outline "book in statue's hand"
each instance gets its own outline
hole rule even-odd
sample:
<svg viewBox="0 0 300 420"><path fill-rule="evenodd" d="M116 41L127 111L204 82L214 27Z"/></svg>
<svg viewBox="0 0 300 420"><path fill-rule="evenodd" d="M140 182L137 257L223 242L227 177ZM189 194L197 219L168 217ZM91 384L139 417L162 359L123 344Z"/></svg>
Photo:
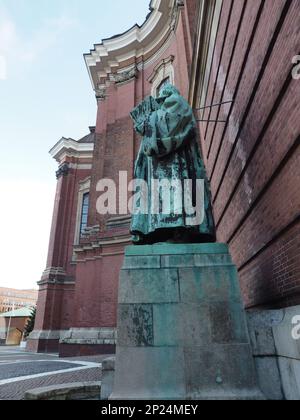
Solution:
<svg viewBox="0 0 300 420"><path fill-rule="evenodd" d="M145 98L143 102L142 102L131 112L131 116L137 126L138 126L144 123L151 113L159 109L159 105L155 98L151 97L153 96L149 96Z"/></svg>

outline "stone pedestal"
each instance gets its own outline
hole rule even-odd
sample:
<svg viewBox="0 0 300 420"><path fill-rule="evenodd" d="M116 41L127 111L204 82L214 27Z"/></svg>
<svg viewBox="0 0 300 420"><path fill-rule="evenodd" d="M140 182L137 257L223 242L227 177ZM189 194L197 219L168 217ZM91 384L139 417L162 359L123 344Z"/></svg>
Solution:
<svg viewBox="0 0 300 420"><path fill-rule="evenodd" d="M120 274L116 366L114 389L111 400L157 400L254 399L263 399L262 395L257 387L254 363L249 340L245 314L242 303L236 267L233 264L226 244L191 244L185 245L160 244L152 246L127 247L124 264Z"/></svg>

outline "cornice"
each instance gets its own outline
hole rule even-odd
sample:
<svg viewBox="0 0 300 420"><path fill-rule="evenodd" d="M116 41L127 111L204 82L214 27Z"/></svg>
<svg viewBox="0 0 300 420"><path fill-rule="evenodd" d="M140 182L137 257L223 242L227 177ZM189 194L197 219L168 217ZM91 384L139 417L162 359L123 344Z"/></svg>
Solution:
<svg viewBox="0 0 300 420"><path fill-rule="evenodd" d="M131 244L132 240L131 236L127 233L123 235L113 236L111 238L104 240L98 240L91 242L74 246L74 252L77 254L84 253L88 251L94 251L99 250L103 251L105 248L113 246ZM102 257L108 254L101 254L100 257ZM78 260L75 261L78 262Z"/></svg>
<svg viewBox="0 0 300 420"><path fill-rule="evenodd" d="M145 55L149 61L152 55L157 54L157 47L162 43L167 42L171 35L176 31L178 20L179 10L184 4L184 0L152 0L150 4L150 13L142 26L136 25L123 34L104 40L99 44L95 44L93 49L88 53L84 55L86 64L93 88L96 92L98 99L105 100L105 93L102 86L113 82L120 83L128 82L137 76L135 71L137 64L140 60L144 61ZM99 96L99 89L101 93Z"/></svg>
<svg viewBox="0 0 300 420"><path fill-rule="evenodd" d="M63 137L50 151L50 155L60 163L62 162L62 157L66 156L73 157L71 156L78 157L83 157L87 158L92 156L94 149L94 143L80 143L72 139L68 139Z"/></svg>

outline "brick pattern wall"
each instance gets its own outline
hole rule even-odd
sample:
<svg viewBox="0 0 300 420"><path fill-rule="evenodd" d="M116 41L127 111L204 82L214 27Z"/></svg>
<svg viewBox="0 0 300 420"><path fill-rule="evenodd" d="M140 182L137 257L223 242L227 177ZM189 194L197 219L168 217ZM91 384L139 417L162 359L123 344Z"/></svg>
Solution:
<svg viewBox="0 0 300 420"><path fill-rule="evenodd" d="M60 177L57 184L57 189L54 209L47 264L47 268L61 268L65 271L67 279L60 280L73 280L75 283L75 266L72 264L77 212L78 197L80 182L90 176L91 170L87 169L70 169L68 175ZM57 283L57 279L50 275L49 279L47 275L42 277L45 282L40 287L37 305L37 314L35 328L37 330L61 330L70 328L75 309L73 305L75 288L74 284L61 284ZM73 159L70 163L78 164L83 163L78 159Z"/></svg>
<svg viewBox="0 0 300 420"><path fill-rule="evenodd" d="M300 159L299 140L300 130L299 107L300 82L292 78L292 58L299 53L299 27L300 23L299 4L298 0L269 0L252 2L241 0L228 0L223 3L205 105L233 100L233 104L207 109L204 113L204 119L225 120L226 123L203 123L201 130L203 134L202 146L212 190L218 240L229 243L235 262L239 268L241 283L247 307L263 306L277 307L300 303L300 240L299 231L300 197L299 193L300 177Z"/></svg>
<svg viewBox="0 0 300 420"><path fill-rule="evenodd" d="M96 191L96 187L99 180L106 178L114 180L118 187L119 181L119 171L127 171L128 175L128 181L131 180L133 173L133 166L135 150L134 149L134 140L133 125L131 119L128 117L116 120L113 124L109 124L105 132L96 135L96 139L91 187L91 192L89 216L89 225L92 226L99 224L99 222L103 229L107 218L97 214L96 207L96 201L100 194Z"/></svg>

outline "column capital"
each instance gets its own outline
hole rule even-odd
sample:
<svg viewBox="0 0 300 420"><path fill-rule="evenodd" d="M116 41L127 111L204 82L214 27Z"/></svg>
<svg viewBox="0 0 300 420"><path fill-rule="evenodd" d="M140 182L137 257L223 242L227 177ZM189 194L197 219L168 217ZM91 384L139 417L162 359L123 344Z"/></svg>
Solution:
<svg viewBox="0 0 300 420"><path fill-rule="evenodd" d="M56 172L56 178L58 179L62 177L63 176L67 176L69 173L70 169L70 165L67 163L63 163L65 164L62 164Z"/></svg>

